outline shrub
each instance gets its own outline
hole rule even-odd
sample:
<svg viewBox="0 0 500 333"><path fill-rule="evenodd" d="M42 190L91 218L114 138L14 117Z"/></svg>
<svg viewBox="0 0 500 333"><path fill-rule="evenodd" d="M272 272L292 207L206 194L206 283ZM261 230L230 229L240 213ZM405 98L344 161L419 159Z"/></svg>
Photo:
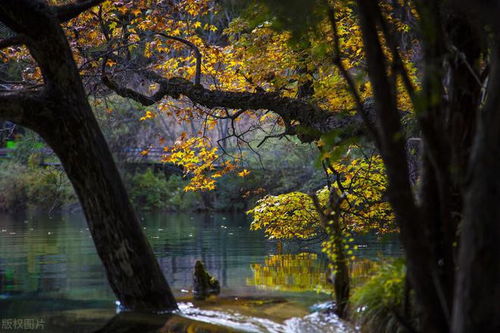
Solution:
<svg viewBox="0 0 500 333"><path fill-rule="evenodd" d="M28 199L30 205L37 208L47 209L50 211L60 208L66 204L75 202L77 199L71 184L64 171L53 167L49 167L45 168L31 168L25 176L26 180Z"/></svg>
<svg viewBox="0 0 500 333"><path fill-rule="evenodd" d="M408 326L415 328L416 324L414 317L408 310L410 307L409 298L405 300L405 294L406 288L405 283L406 271L406 267L402 259L382 263L377 273L370 278L366 283L355 289L351 299L354 310L354 318L361 326L363 332L408 332Z"/></svg>
<svg viewBox="0 0 500 333"><path fill-rule="evenodd" d="M1 163L0 168L0 211L14 212L25 209L27 205L27 193L25 180L23 176L26 172L26 168L20 164L14 163Z"/></svg>
<svg viewBox="0 0 500 333"><path fill-rule="evenodd" d="M145 210L165 210L186 211L199 209L200 205L200 193L184 192L184 187L188 183L179 176L170 176L168 180L162 175L156 175L152 169L148 169L144 172L135 174L128 182L129 191L132 202L138 209Z"/></svg>
<svg viewBox="0 0 500 333"><path fill-rule="evenodd" d="M64 172L64 171L54 168L27 167L16 162L13 161L1 163L0 172L0 210L12 212L23 210L28 207L47 209L51 210L59 208L65 204L75 202L76 198L72 187Z"/></svg>
<svg viewBox="0 0 500 333"><path fill-rule="evenodd" d="M167 203L167 207L174 210L185 211L189 211L200 210L203 206L201 202L201 193L195 192L185 192L184 188L188 182L180 176L176 175L171 175L167 181L166 185L167 193L169 194Z"/></svg>

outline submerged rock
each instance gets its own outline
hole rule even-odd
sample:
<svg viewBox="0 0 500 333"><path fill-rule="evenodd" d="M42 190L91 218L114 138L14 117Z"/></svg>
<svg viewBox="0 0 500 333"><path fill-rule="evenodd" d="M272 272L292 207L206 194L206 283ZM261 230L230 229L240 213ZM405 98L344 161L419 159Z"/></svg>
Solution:
<svg viewBox="0 0 500 333"><path fill-rule="evenodd" d="M206 299L209 295L216 295L220 293L220 285L218 281L206 271L202 262L198 260L195 265L193 277L193 292L195 300L202 300Z"/></svg>

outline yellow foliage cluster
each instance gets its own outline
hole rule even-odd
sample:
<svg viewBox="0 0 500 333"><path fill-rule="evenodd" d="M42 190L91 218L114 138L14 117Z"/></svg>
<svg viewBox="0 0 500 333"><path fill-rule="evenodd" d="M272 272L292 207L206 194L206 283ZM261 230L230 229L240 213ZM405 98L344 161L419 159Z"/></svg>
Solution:
<svg viewBox="0 0 500 333"><path fill-rule="evenodd" d="M387 233L395 231L393 211L388 201L384 196L388 185L383 162L379 155L375 155L368 158L346 159L332 164L329 170L336 174L337 180L334 184L335 189L343 194L345 198L341 204L342 218L344 221L348 221L349 231L359 232L370 230L375 230L380 233Z"/></svg>
<svg viewBox="0 0 500 333"><path fill-rule="evenodd" d="M343 228L349 232L365 232L369 230L375 230L381 233L391 232L395 230L393 213L389 203L384 199L387 183L382 161L378 155L370 158L362 158L333 163L331 168L336 174L337 181L333 183L333 190L338 191L344 198L339 208ZM293 192L274 196L269 195L258 201L255 207L246 212L254 218L250 226L252 230L263 229L269 238L286 239L296 238L301 239L307 239L315 236L321 231L325 231L326 226L322 225L316 208L310 195L300 192ZM316 192L319 202L323 207L327 207L329 198L329 189L326 187Z"/></svg>
<svg viewBox="0 0 500 333"><path fill-rule="evenodd" d="M181 38L196 45L202 55L202 84L208 88L235 91L269 91L296 98L301 86L309 82L313 88L313 95L305 98L331 112L354 112L355 104L344 79L332 61L336 56L353 77L362 101L372 96L372 89L364 70L364 57L362 38L353 0L337 1L330 3L335 7L341 55L334 54L332 27L327 17L317 24L317 29L302 36L299 43L294 43L291 32L273 29L272 22L262 22L256 25L246 18L234 18L224 31L220 31L210 18L215 16L221 7L218 0L182 0L167 2L160 0L109 0L83 13L64 25L65 30L76 61L82 74L91 77L99 75L103 69L112 73L118 65L113 56L129 58L141 56L148 59L146 69L153 70L165 77L180 76L187 79L194 79L196 59L188 45L154 34L160 33ZM201 190L214 188L217 174L210 166L217 157L217 150L205 142L203 149L193 147L205 139L199 138L170 147L169 151L175 157L168 157L164 160L182 164L193 176L193 190L199 185ZM157 110L148 110L141 120L153 119L156 112L174 116L180 121L188 122L197 117L206 119L208 131L215 128L219 118L235 114L233 110L206 110L167 98L156 105ZM22 73L25 78L32 81L42 81L42 76L24 47L10 47L1 52L5 59L17 58L21 62L34 64ZM399 20L391 16L392 4L388 2L383 5L387 21L399 31L406 31L410 28ZM411 103L400 79L398 77L399 108L410 111ZM251 117L263 124L284 124L270 114L251 113L246 117ZM402 54L403 61L414 85L418 87L415 71L410 62L412 54ZM223 42L209 42L207 35ZM372 219L374 212L370 211L364 216ZM385 54L391 54L385 46ZM206 155L194 158L199 153ZM356 206L360 204L353 199Z"/></svg>
<svg viewBox="0 0 500 333"><path fill-rule="evenodd" d="M166 153L161 160L167 163L172 163L180 166L184 169L184 173L190 176L190 183L183 189L186 191L198 191L211 190L215 189L216 179L233 170L236 166L230 161L221 161L217 152L217 148L211 148L208 138L198 137L186 139L184 136L173 146L164 148Z"/></svg>
<svg viewBox="0 0 500 333"><path fill-rule="evenodd" d="M255 207L246 212L254 218L250 226L252 230L264 229L267 236L271 239L275 238L280 239L291 239L295 238L302 239L307 239L317 235L317 233L321 228L318 213L315 209L312 200L309 195L301 192L292 192L275 196L269 195L258 201Z"/></svg>

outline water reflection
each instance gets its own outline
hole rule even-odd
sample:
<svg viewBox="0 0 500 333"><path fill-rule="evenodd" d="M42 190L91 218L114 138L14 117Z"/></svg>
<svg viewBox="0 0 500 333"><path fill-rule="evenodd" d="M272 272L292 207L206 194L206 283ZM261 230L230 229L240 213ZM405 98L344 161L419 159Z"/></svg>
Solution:
<svg viewBox="0 0 500 333"><path fill-rule="evenodd" d="M265 289L301 292L314 290L314 291L330 293L332 289L331 286L327 281L327 263L325 259L320 260L318 254L312 253L301 253L297 254L279 254L267 256L263 264L252 264L253 277L247 280L248 285L253 285Z"/></svg>
<svg viewBox="0 0 500 333"><path fill-rule="evenodd" d="M327 261L324 257L314 253L303 252L298 254L281 254L271 255L266 257L263 264L251 264L253 276L247 280L247 284L266 290L276 290L296 292L302 292L313 291L330 294L333 292L333 286L327 279L329 272ZM349 270L352 283L355 286L365 281L373 272L377 265L377 261L372 259L363 258L359 258L349 263Z"/></svg>
<svg viewBox="0 0 500 333"><path fill-rule="evenodd" d="M244 307L234 308L241 313L247 311L247 315L255 317L264 316L280 321L293 316L305 315L309 305L329 299L329 294L305 292L312 289L329 290L325 280L326 262L322 256L289 249L284 254L276 255L276 243L266 240L262 232L249 231L249 222L244 214L149 214L141 217L141 223L172 289L178 298L189 297L192 284L192 272L195 261L201 259L209 272L220 281L222 288L221 299L247 296L286 299L277 309L269 305L266 311L254 306L249 310ZM75 322L81 322L83 332L102 327L115 312L115 298L107 282L105 272L97 255L83 216L78 214L47 217L42 215L0 216L0 318L45 318L50 332L69 331L59 327L70 324L73 333L78 331ZM378 243L369 239L360 241L367 246L360 251L375 249ZM389 241L386 246L395 251L400 248ZM228 306L216 308L212 303L212 310L226 311ZM195 305L206 309L207 304Z"/></svg>

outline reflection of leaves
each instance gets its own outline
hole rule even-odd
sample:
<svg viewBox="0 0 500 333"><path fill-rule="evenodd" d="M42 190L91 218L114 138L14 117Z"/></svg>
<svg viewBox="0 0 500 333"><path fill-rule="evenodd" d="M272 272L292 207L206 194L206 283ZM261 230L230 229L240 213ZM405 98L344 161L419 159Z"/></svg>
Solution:
<svg viewBox="0 0 500 333"><path fill-rule="evenodd" d="M266 257L264 264L252 264L253 278L247 278L247 285L256 286L263 289L275 289L283 291L303 292L308 291L314 291L326 293L331 293L334 286L327 281L328 267L327 262L314 253L300 253L298 254L287 254L271 255ZM361 285L375 273L375 269L379 267L374 261L366 259L358 259L351 262L349 269L353 286Z"/></svg>
<svg viewBox="0 0 500 333"><path fill-rule="evenodd" d="M247 284L260 287L288 291L306 291L315 290L319 292L331 292L331 286L326 279L327 263L319 258L317 254L309 253L294 254L274 255L266 257L264 264L256 264L250 265L254 274L253 278L247 280Z"/></svg>

